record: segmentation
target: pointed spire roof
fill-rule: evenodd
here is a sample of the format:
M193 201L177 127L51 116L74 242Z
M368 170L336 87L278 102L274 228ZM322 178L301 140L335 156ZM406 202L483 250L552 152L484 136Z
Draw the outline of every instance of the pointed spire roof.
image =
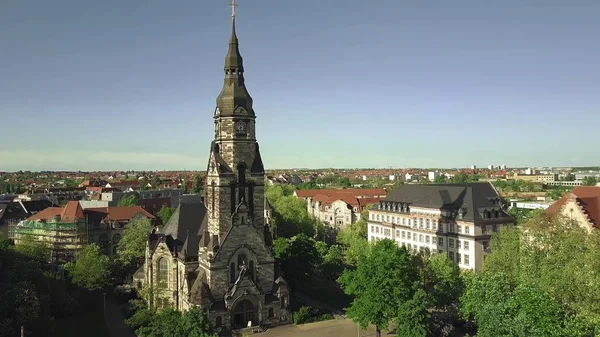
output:
M239 42L236 34L235 23L235 6L236 8L235 0L233 0L231 4L232 8L232 28L231 35L229 41L229 49L225 61L225 69L235 69L239 71L243 72L243 60L241 55L239 51Z
M229 46L227 54L225 58L225 64L224 68L225 74L224 85L217 99L217 110L214 117L217 118L221 116L230 116L238 113L253 116L254 114L252 107L253 101L245 86L244 77L243 59L239 50L239 41L236 34L235 15L235 0L231 2L232 10L232 29L229 41Z

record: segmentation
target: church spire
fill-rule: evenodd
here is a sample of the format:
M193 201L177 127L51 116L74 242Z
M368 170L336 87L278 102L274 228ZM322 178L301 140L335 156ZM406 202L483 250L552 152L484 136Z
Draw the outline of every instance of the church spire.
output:
M231 4L232 12L231 16L232 24L232 29L229 41L229 46L227 54L225 58L225 62L224 73L225 71L224 85L217 99L217 110L214 117L218 117L231 116L240 111L246 111L248 116L254 116L252 105L252 99L245 86L244 79L244 75L243 60L239 50L239 46L235 24L236 14L235 10L237 6L236 1L232 0Z
M234 0L232 0L231 4L232 12L231 19L232 17L232 29L231 36L229 40L229 49L226 57L225 64L225 71L227 75L228 71L234 71L243 72L243 62L242 57L239 51L239 47L238 40L235 29L235 9L237 5Z

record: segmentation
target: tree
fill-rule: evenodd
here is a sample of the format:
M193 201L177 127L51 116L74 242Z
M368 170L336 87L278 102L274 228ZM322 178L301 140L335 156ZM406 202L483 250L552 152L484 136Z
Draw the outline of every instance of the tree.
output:
M101 289L108 285L110 280L110 260L106 255L102 254L99 247L95 244L91 244L85 246L82 250L78 252L75 262L70 262L65 265L65 270L67 270L74 285L90 290L96 290Z
M142 191L147 190L148 184L149 183L148 179L144 174L139 181L140 190Z
M348 317L365 329L371 324L376 325L377 337L381 336L381 330L389 328L389 322L398 317L400 303L407 301L413 297L418 287L418 277L414 261L407 249L398 247L396 243L390 240L381 240L374 244L369 254L359 258L358 264L355 270L346 269L338 281L346 293L355 297L350 307L345 310Z
M440 174L434 178L434 183L437 184L442 184L447 183L448 180L446 175L442 174Z
M312 275L321 262L321 260L316 248L316 244L315 240L302 233L290 238L277 238L274 242L274 254L280 265L282 272L293 286L295 281L305 281Z
M152 182L152 185L154 189L160 188L159 187L162 183L162 181L158 175L154 175Z
M136 193L132 193L122 197L119 201L118 206L122 207L129 206L137 206L139 202L139 195Z
M167 308L155 313L148 315L147 309L140 309L141 315L134 314L135 319L129 319L127 323L135 327L135 324L143 324L134 331L140 337L169 337L173 336L200 337L217 337L205 314L200 308L194 307L184 313L183 314L171 308Z
M460 274L460 268L448 258L446 254L437 254L429 258L423 272L425 275L423 285L428 295L432 306L437 309L446 311L457 308L459 303L459 299L462 294L464 286Z
M598 179L595 177L589 176L587 176L582 179L582 185L587 186L596 186L598 182Z
M412 298L404 302L400 303L396 320L396 333L398 337L427 337L429 331L428 327L430 319L430 315L428 311L428 296L422 289L418 289Z
M199 174L197 174L194 176L193 183L192 192L195 194L200 194L202 190L202 182L201 178Z
M486 259L483 272L465 278L466 289L461 299L461 310L466 317L470 317L478 324L478 336L522 336L526 335L545 336L593 336L593 329L600 320L600 275L596 272L600 267L600 234L596 231L589 232L570 220L557 215L539 212L517 227L504 229L492 238L492 254Z
M150 220L141 216L135 216L129 223L125 225L123 236L117 245L117 259L125 268L134 271L139 267L143 261L145 255L146 245L148 237L152 230L152 225Z
M361 213L359 221L343 228L338 232L336 240L343 252L345 263L354 266L358 263L359 257L368 253L369 249L368 238L368 226L367 222L368 214L368 208Z
M48 263L50 260L51 254L50 250L48 246L41 242L35 241L31 237L26 237L20 240L18 245L15 245L14 248L15 252L21 254L29 259L42 263Z
M186 179L182 179L182 194L188 194L189 192L188 183Z
M163 205L159 211L157 215L161 219L161 223L165 226L173 214L175 212L176 208Z

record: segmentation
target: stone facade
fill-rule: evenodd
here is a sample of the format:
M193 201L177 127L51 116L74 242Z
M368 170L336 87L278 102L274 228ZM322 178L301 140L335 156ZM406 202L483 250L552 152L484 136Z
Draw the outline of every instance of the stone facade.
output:
M271 325L291 322L288 283L278 276L272 251L272 239L268 224L265 219L264 170L255 133L255 116L252 106L252 99L244 86L243 67L234 22L226 58L224 87L218 97L214 117L215 133L210 149L204 202L182 202L161 232L152 233L149 238L145 264L136 274L134 278L139 287L150 287L152 295L150 302L160 308L171 306L183 311L196 306L203 309L214 326L222 331L243 328L249 325Z

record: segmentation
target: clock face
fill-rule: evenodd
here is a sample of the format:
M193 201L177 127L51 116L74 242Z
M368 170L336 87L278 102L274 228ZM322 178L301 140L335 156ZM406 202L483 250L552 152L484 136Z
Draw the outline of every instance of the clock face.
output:
M237 132L240 133L245 133L246 129L246 126L244 122L238 122L236 126Z

